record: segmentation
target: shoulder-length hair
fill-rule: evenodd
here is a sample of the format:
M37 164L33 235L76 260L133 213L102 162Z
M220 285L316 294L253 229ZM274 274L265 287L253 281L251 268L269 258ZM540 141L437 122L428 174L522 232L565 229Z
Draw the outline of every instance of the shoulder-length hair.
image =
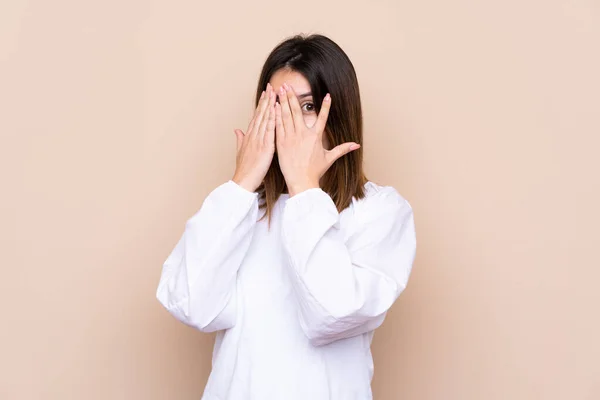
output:
M348 56L334 41L321 34L304 35L300 34L285 39L274 48L266 60L261 72L255 96L255 106L257 106L262 92L273 75L280 69L287 69L301 74L309 81L316 113L320 111L324 96L330 92L332 103L324 134L331 149L344 142L354 142L362 144L360 148L349 153L336 160L321 179L321 188L330 195L339 212L350 206L353 197L360 199L365 196L365 186L367 179L363 170L363 131L362 112L358 82L354 68ZM273 207L282 193L288 193L284 177L279 166L277 153L262 183L258 189L260 208L266 211L261 219L268 217L270 226Z

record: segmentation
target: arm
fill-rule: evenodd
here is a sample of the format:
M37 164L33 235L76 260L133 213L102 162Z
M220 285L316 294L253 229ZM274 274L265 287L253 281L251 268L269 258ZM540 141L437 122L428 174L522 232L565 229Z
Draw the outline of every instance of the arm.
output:
M243 188L231 180L214 189L206 198L200 210L187 221L184 232L172 252L164 263L156 295L160 303L177 319L204 332L210 332L230 328L235 324L236 308L236 282L237 272L248 249L254 230L258 213L258 195Z
M388 310L406 286L411 271L416 249L416 242L412 207L391 187L384 187L364 200L359 207L355 207L351 229L353 234L345 241L339 226L340 216L331 198L320 188L309 189L287 200L284 211L282 234L285 248L292 266L292 275L300 307L299 316L302 328L313 345L322 345L370 331L380 326Z

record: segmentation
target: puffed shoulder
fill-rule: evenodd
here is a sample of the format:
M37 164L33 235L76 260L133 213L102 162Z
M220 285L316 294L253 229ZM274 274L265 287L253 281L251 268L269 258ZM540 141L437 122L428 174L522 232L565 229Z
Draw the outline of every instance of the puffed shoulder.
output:
M361 199L353 199L353 206L355 213L359 215L364 213L371 214L385 214L389 212L396 212L401 209L403 213L412 214L412 208L409 202L392 186L379 185L369 180L365 185L365 197Z
M379 185L370 181L365 184L365 196L361 199L353 198L349 207L342 211L343 214L350 213L360 226L361 223L368 223L374 219L385 219L386 216L395 220L399 219L404 220L407 216L412 215L412 209L409 203L394 187ZM330 196L320 188L311 188L300 193L290 198L285 201L285 206L284 221L293 221L302 219L311 214L317 209L322 213L326 213L332 216L337 216L338 212L334 203Z

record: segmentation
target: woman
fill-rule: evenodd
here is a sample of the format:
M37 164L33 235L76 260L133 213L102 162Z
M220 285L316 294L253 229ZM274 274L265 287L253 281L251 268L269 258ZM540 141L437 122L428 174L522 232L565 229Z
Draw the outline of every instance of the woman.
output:
M413 214L410 204L392 187L379 185L366 179L362 166L362 120L359 90L354 68L341 48L324 35L294 36L279 44L270 54L262 70L256 95L256 110L246 132L237 129L237 164L234 177L209 193L198 212L187 221L184 232L163 267L156 298L179 320L204 332L217 331L211 374L202 399L207 400L272 400L370 399L373 368L370 347L374 329L381 325L387 311L405 287L411 270L416 248Z

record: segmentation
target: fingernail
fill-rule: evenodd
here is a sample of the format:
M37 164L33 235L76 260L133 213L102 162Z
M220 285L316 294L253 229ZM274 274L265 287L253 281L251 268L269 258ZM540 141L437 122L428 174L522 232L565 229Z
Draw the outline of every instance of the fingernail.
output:
M359 148L361 146L358 144L353 144L350 146L350 150L354 150Z
M281 86L279 92L280 90L280 94L283 95L285 94L285 91L283 86Z
M285 81L283 85L285 89L285 90L289 90L289 87L287 83Z
M324 101L330 101L331 98L329 93L328 92L324 98Z
M265 94L265 93L264 89L261 94L260 99L263 99Z

